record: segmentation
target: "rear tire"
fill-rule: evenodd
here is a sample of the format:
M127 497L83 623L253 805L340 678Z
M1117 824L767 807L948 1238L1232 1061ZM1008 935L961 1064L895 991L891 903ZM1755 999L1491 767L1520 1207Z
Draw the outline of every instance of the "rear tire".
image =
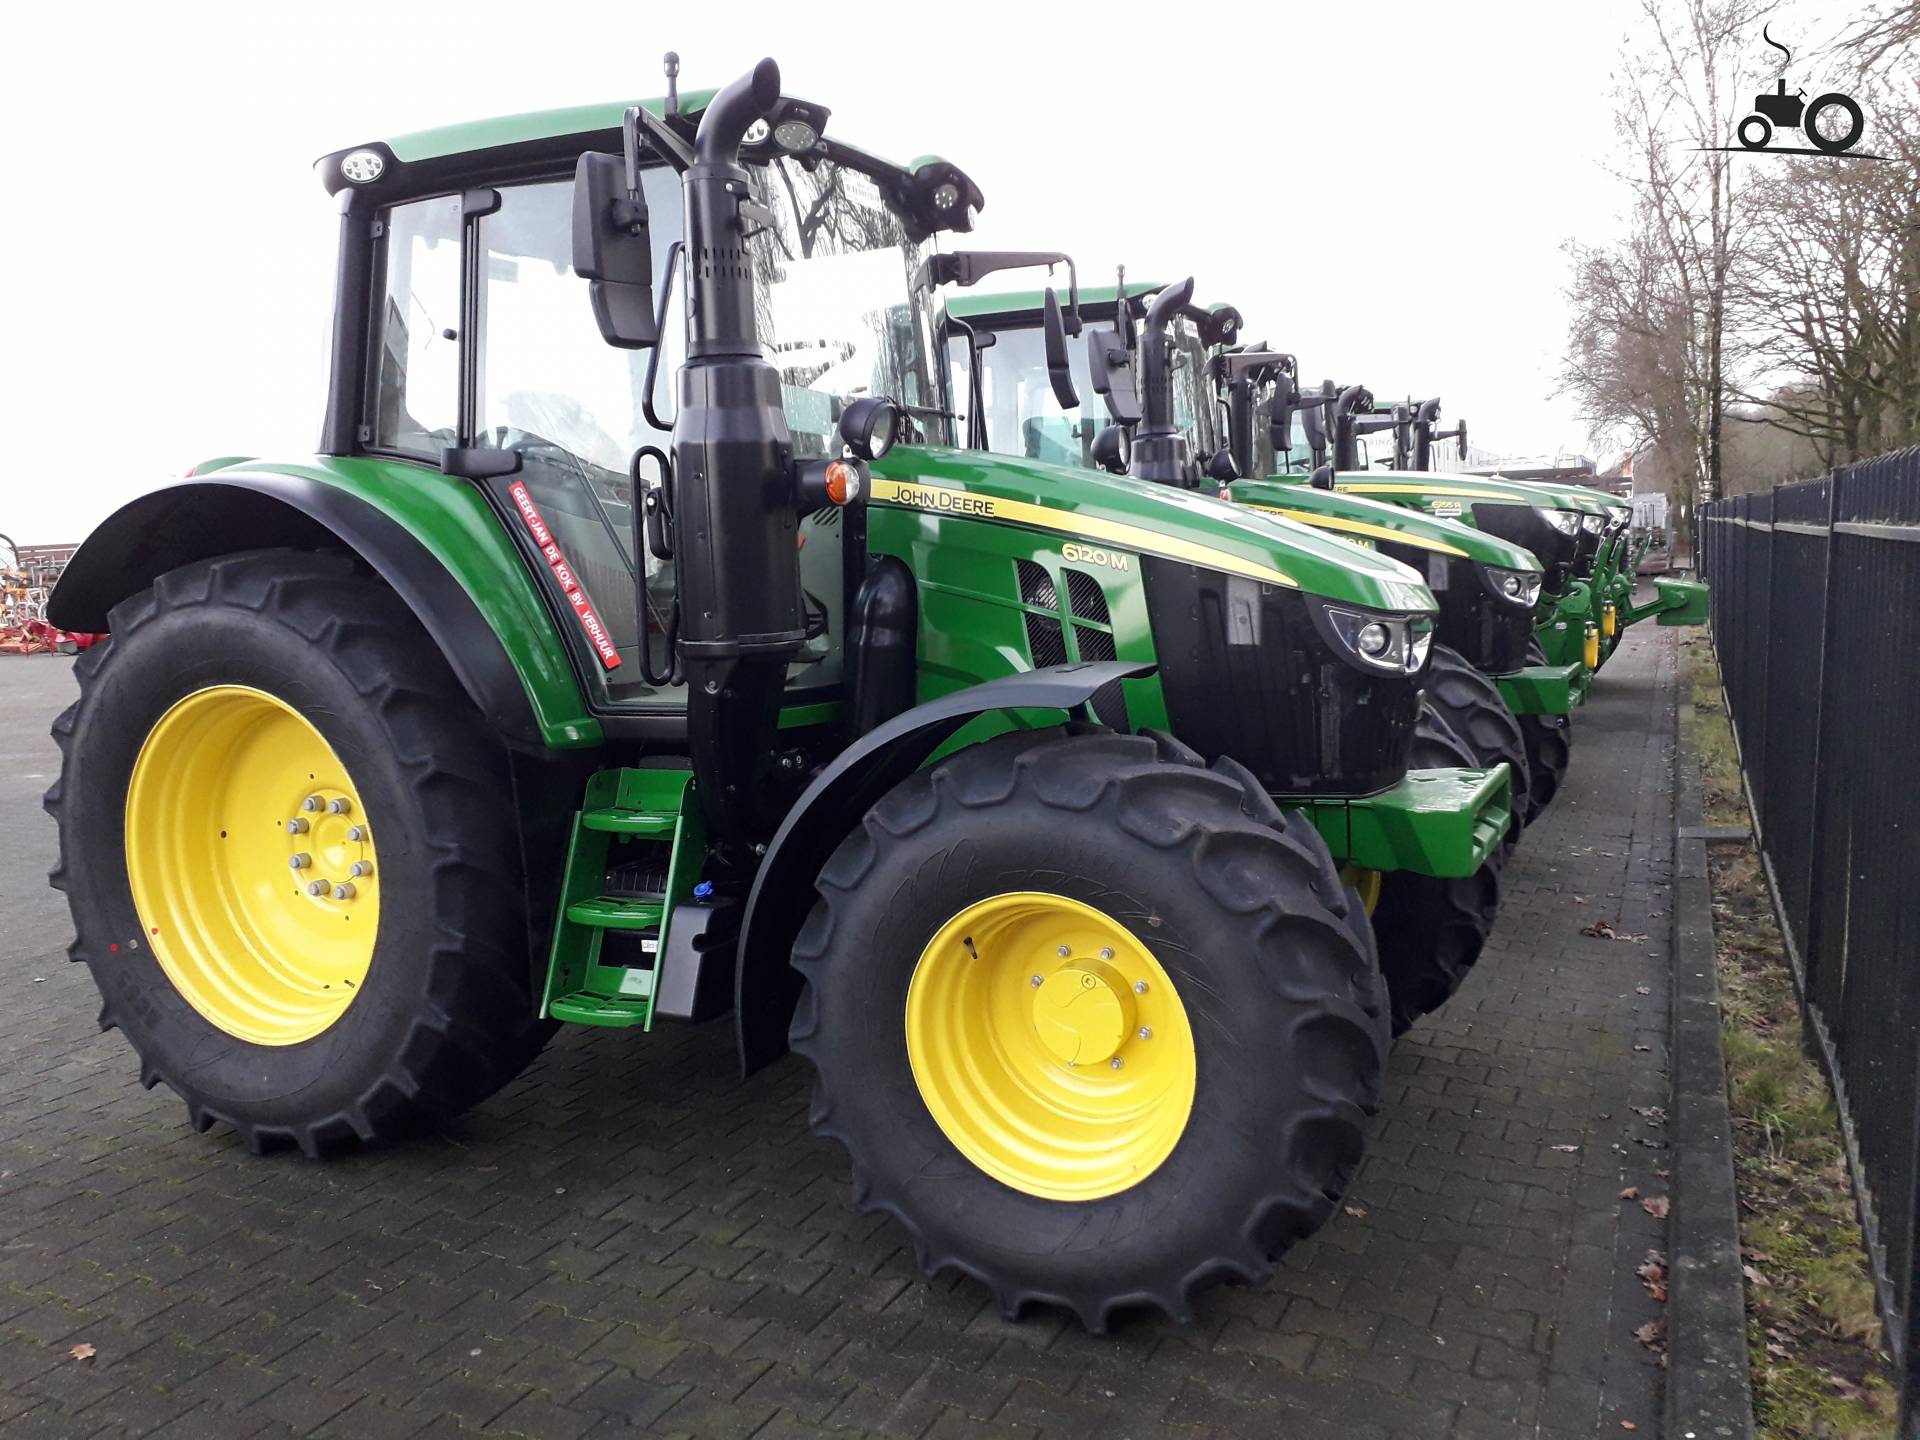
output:
M1365 1118L1377 1105L1386 1051L1386 1001L1363 911L1308 822L1283 816L1245 771L1226 759L1207 769L1189 749L1162 737L1052 731L1015 734L974 746L906 780L878 802L821 870L817 903L793 949L805 986L792 1028L792 1045L817 1068L812 1127L850 1152L857 1206L890 1214L906 1229L925 1273L957 1269L986 1283L1009 1318L1040 1302L1066 1307L1097 1334L1116 1311L1147 1306L1185 1321L1194 1292L1221 1280L1262 1281L1271 1259L1329 1219L1361 1156ZM990 1174L932 1109L939 1099L916 1071L912 991L956 919L1014 892L1042 892L1097 911L1125 945L1147 946L1185 1008L1196 1079L1176 1143L1151 1168L1090 1199L1058 1199ZM989 1003L1008 990L1026 1002L1028 975L1061 965L1050 945L990 975ZM1015 1064L1026 1034L1003 1032L957 1066L962 1074ZM972 957L936 963L1000 965L1003 953L986 937ZM1034 1121L1035 1149L1053 1144L1050 1116ZM1105 1083L1098 1057L1085 1084Z
M1453 649L1435 644L1426 687L1427 699L1455 735L1475 756L1480 766L1509 765L1512 777L1513 820L1509 835L1515 840L1537 812L1531 796L1529 759L1523 733L1495 683Z
M1422 1016L1438 1009L1454 994L1480 956L1499 909L1499 871L1506 853L1503 846L1470 877L1443 878L1402 871L1385 872L1372 918L1381 969L1388 986L1392 1035L1397 1038ZM1411 755L1411 768L1445 768L1476 765L1475 759L1462 741L1429 712L1422 712Z
M165 1083L182 1097L197 1131L226 1121L256 1153L291 1143L310 1156L410 1132L452 1116L496 1091L530 1061L555 1027L534 1017L517 823L505 754L426 633L396 594L341 555L275 550L231 555L179 568L113 609L111 636L75 662L81 697L53 725L63 767L44 804L59 823L60 861L49 879L67 894L76 932L69 956L88 965L102 997L101 1028L121 1028L137 1052L143 1084ZM306 1038L244 1039L239 1007L222 1009L215 980L194 992L192 976L219 976L260 950L265 963L248 973L271 977L301 958L290 948L196 945L191 926L164 935L136 903L129 856L134 852L152 904L234 909L233 893L218 887L230 855L294 843L240 794L219 793L202 816L193 790L169 792L193 813L174 816L179 832L216 857L207 871L180 867L171 835L143 836L129 794L149 742L192 696L256 691L317 732L360 794L380 863L360 884L388 902L359 914L376 929L355 994ZM300 905L299 876L275 853L271 869L289 880L262 888L254 936L272 938L273 905ZM249 817L246 833L219 830L229 809Z

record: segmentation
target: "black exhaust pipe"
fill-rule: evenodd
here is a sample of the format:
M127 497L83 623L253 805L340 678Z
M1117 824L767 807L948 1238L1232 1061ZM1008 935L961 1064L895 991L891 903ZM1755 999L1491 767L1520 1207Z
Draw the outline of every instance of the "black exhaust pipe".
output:
M1195 281L1190 276L1181 283L1162 288L1149 308L1140 335L1141 354L1142 418L1134 433L1130 474L1138 478L1185 486L1194 485L1198 479L1186 437L1174 423L1170 324L1190 303Z
M701 116L691 164L684 175L688 285L687 358L678 377L679 406L673 431L676 543L681 619L679 643L688 687L688 721L695 780L710 832L721 842L752 843L772 829L762 810L788 664L805 642L790 434L784 418L778 374L761 354L754 324L753 270L742 207L751 204L748 173L737 154L747 129L779 103L781 79L777 62L767 59L720 91Z

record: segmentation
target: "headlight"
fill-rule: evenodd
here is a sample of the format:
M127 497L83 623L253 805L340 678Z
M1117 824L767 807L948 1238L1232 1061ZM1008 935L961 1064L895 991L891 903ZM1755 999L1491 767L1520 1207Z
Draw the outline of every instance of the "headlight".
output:
M1562 510L1549 507L1536 507L1536 513L1562 535L1574 535L1579 528L1581 517L1577 512Z
M1387 673L1414 673L1424 666L1432 643L1433 625L1429 616L1407 617L1327 606L1325 612L1334 633L1351 653L1367 666Z
M1543 576L1539 571L1522 571L1490 566L1483 567L1487 583L1496 595L1514 604L1530 608L1536 604L1541 592Z
M1601 531L1603 524L1603 517L1597 514L1588 513L1580 517L1581 528L1588 534L1597 534Z

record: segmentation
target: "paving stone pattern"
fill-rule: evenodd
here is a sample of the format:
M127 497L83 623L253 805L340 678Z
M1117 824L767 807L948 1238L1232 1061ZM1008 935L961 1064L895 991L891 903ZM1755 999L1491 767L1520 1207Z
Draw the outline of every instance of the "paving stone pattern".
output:
M1662 1240L1663 1223L1617 1193L1662 1194L1674 667L1671 631L1634 631L1579 719L1569 787L1512 864L1496 940L1458 998L1399 1044L1366 1164L1335 1223L1289 1255L1266 1286L1212 1292L1189 1329L1140 1320L1097 1340L1049 1313L1007 1324L972 1281L923 1281L890 1223L853 1214L843 1156L806 1133L807 1067L793 1058L741 1084L726 1027L562 1033L525 1077L443 1135L326 1164L248 1156L225 1131L194 1135L171 1093L142 1091L122 1036L96 1032L91 982L64 958L67 915L44 881L55 843L38 803L56 762L45 725L73 692L68 661L0 658L0 1410L4 1440L44 1436L756 1436L1099 1437L1458 1437L1658 1434L1662 1371L1632 1332L1660 1313L1632 1271ZM1582 936L1604 919L1629 940Z

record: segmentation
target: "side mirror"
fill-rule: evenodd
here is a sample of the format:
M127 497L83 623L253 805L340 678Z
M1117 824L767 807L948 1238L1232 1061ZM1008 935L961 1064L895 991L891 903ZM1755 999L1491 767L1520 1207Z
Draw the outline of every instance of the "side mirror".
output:
M1090 329L1086 332L1090 377L1095 391L1104 397L1109 415L1118 425L1129 426L1139 422L1142 413L1132 369L1130 349L1113 330Z
M1209 478L1224 485L1241 478L1238 466L1229 447L1222 447L1214 452L1208 463L1206 472Z
M1091 449L1092 459L1097 467L1110 473L1124 474L1129 471L1131 460L1131 437L1124 425L1114 424L1106 427L1095 437Z
M1331 490L1335 488L1334 481L1335 473L1332 466L1323 464L1313 471L1310 478L1310 484L1314 489Z
M1044 343L1046 364L1054 397L1063 410L1077 409L1080 402L1073 382L1067 343L1067 328L1061 305L1054 290L1050 286L1045 290L1044 313Z
M629 350L656 346L659 337L652 290L652 253L647 206L643 193L627 191L624 160L613 155L592 152L581 155L576 168L572 220L573 270L590 282L590 300L602 337L608 344Z
M1459 459L1464 462L1468 457L1468 434L1466 422L1462 419L1458 422L1457 431L1457 454Z
M1315 404L1303 408L1301 414L1304 433L1310 451L1315 452L1323 451L1326 447L1327 439L1321 405Z

